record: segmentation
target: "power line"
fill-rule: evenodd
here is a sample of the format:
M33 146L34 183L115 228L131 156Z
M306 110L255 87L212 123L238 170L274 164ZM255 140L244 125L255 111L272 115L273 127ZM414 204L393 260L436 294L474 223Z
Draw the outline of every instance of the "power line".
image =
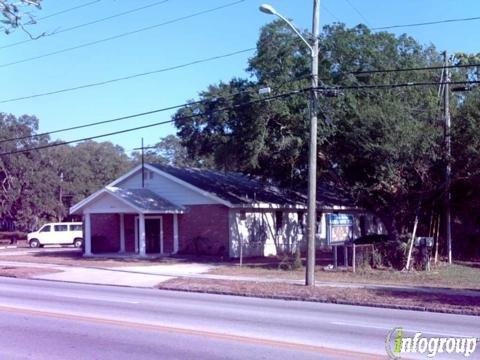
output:
M59 146L66 145L78 142L92 140L100 138L140 130L174 122L176 120L185 120L209 114L235 109L244 106L265 101L297 95L311 90L311 88L304 88L283 93L264 98L222 108L212 110L208 112L198 113L169 120L131 128L69 141L59 142L31 148L12 151L10 152L0 153L0 156L10 155L44 149ZM442 84L438 82L420 82L416 83L412 82L410 83L388 84L380 84L334 87L318 87L315 89L320 91L343 90L378 89L389 88L394 88L418 86L437 86ZM174 106L151 111L127 116L120 118L102 121L100 122L69 128L71 130L89 126L107 123L120 120L133 118L187 106L205 102L206 100ZM471 80L469 81L445 81L443 84L457 85L474 84L480 84L480 80ZM32 138L44 135L69 130L63 129L46 133L12 139L7 139L0 141L2 142Z
M346 72L342 74L349 75L347 74L356 75L367 74L384 73L401 72L418 71L435 70L439 70L447 68L461 68L480 67L480 63L474 63L472 64L464 64L450 65L447 67L439 65L437 66L415 67L403 68L381 69L365 70L358 71Z
M466 80L464 81L446 81L440 82L436 81L426 82L409 82L393 84L372 84L360 85L342 86L320 87L315 88L320 91L345 90L373 89L389 89L411 87L436 86L448 84L451 85L461 85L476 84L480 84L480 80Z
M369 22L363 14L354 6L350 0L345 0L350 7L363 19L368 26L370 26Z
M43 20L60 15L82 8L95 4L103 0L93 0L95 1L90 1L73 7L69 8L53 13L49 15L44 16L37 19L35 20ZM27 24L24 25L28 25L28 22Z
M0 100L0 104L41 97L62 93L74 91L82 89L106 85L112 83L118 82L151 75L175 70L199 64L230 57L255 50L255 48L249 48L225 54L202 59L197 60L182 64L151 71L147 72L139 73L121 77L98 82L81 85L47 92L14 98Z
M88 137L62 142L57 142L45 145L24 149L1 153L0 156L5 156L45 149L79 142L92 140L105 137L136 131L170 123L172 123L177 120L185 120L205 115L231 110L256 103L297 95L309 90L309 88L304 88L302 89L296 90L275 95L256 100L250 101L244 103L200 113L184 116L169 120L136 127ZM129 117L131 118L141 115L136 114ZM160 109L157 112L166 110Z
M95 20L81 24L66 28L55 31L51 33L45 33L42 37L20 41L2 46L0 46L0 49L3 49L12 47L31 42L32 41L64 33L96 24L109 20L123 16L146 9L163 4L170 0L161 0L163 1L158 1L154 3L119 13L106 17Z
M12 66L18 64L32 61L71 51L109 41L146 31L151 30L163 26L178 22L185 20L217 11L237 5L247 0L239 0L237 1L231 2L221 6L216 7L201 11L188 15L176 18L171 20L135 30L119 34L113 36L90 42L85 43L75 46L40 55L8 63L0 64L0 68Z
M0 144L2 143L27 139L40 137L84 128L106 124L116 122L133 118L145 116L189 106L221 100L228 100L244 93L252 92L252 88L237 92L226 97L219 97L205 98L201 100L171 106L163 108L121 117L74 126L41 133L32 135L4 139L0 140ZM303 80L303 77L297 79L293 79L287 82L284 82L278 85L278 89L287 83Z
M325 3L321 3L321 8L327 12L330 16L337 20L337 22L341 22L341 21L328 7L323 4Z
M134 74L117 78L97 82L51 91L35 94L8 99L0 100L0 104L36 98L84 89L93 87L106 85L112 83L133 79L134 78L147 76L159 73L166 72L216 60L233 56L255 50L255 48L249 48L234 52L197 60L183 64L147 72ZM444 66L430 66L428 67L416 67L406 68L386 69L370 70L347 72L341 74L345 75L356 75L382 73L418 71L444 69ZM459 64L449 66L449 68L459 68L480 67L480 64ZM306 75L304 78L310 77L310 75Z
M480 17L471 17L467 18L463 18L449 19L434 21L417 23L388 26L371 28L371 30L384 30L398 28L413 27L424 26L440 24L449 23L460 22L471 21L480 20Z

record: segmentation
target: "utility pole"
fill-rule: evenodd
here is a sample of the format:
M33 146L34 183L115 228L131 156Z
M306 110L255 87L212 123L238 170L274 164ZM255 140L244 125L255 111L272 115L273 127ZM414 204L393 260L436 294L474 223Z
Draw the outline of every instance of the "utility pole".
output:
M312 31L313 41L313 46L302 34L288 19L277 11L269 4L261 4L260 11L270 15L275 15L284 21L309 48L311 56L311 80L310 113L310 134L309 153L308 176L307 222L306 241L307 239L307 258L305 284L308 286L315 286L315 262L316 208L317 166L317 120L318 98L317 89L319 81L318 78L318 66L319 38L320 0L313 0L313 7Z
M312 28L313 44L311 54L311 82L310 115L311 119L310 124L309 166L308 169L308 203L307 226L307 253L306 276L306 286L315 286L315 278L316 226L316 204L317 170L317 118L318 96L317 92L318 82L318 64L319 38L320 0L313 0L313 11Z
M60 174L60 178L59 197L60 208L59 212L58 221L60 222L62 221L62 217L63 199L63 187L64 175L63 170Z
M449 62L447 51L444 52L445 74L444 101L444 130L446 157L445 184L446 188L445 201L445 212L446 234L447 244L448 260L449 264L452 264L452 245L451 222L451 193L450 189L451 185L451 122L449 102L449 97L450 93L449 86L450 79Z
M144 188L145 182L145 178L144 155L144 149L145 151L144 144L144 140L142 136L141 141L141 158L142 176L142 188Z

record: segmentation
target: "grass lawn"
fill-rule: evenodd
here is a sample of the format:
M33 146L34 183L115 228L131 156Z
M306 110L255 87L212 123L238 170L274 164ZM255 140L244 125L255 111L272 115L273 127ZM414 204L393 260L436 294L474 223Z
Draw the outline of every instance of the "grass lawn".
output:
M30 278L34 276L52 273L59 272L59 270L51 269L40 268L28 267L20 267L4 266L0 266L0 276L6 277L23 278Z
M374 289L340 288L325 286L319 286L312 288L294 284L280 283L270 283L250 281L217 280L207 279L193 279L177 278L161 283L156 287L161 289L178 290L247 296L323 302L356 305L375 306L404 309L426 311L446 312L471 315L480 315L480 297L475 296L451 295L418 292L409 292L393 290Z
M321 267L317 267L316 276L316 281L353 283L366 284L377 284L400 285L434 287L456 288L461 289L473 289L480 290L480 263L456 263L452 265L441 263L429 272L421 271L413 271L405 273L388 269L357 269L357 273L352 273L350 270L326 271ZM305 269L293 270L279 270L277 266L273 262L269 263L259 263L251 262L241 267L236 264L229 264L212 269L210 273L221 275L243 276L252 277L288 279L295 279L300 280L305 278Z

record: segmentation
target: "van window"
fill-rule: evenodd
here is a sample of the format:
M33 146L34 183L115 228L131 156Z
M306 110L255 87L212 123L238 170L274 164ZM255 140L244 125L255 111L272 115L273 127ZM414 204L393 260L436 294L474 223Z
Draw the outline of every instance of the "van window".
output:
M54 225L54 231L57 232L64 232L68 231L68 226L66 225Z
M82 225L80 224L73 224L75 225L70 225L70 231L82 231Z
M51 228L51 226L49 225L47 225L43 227L40 231L41 232L50 232Z

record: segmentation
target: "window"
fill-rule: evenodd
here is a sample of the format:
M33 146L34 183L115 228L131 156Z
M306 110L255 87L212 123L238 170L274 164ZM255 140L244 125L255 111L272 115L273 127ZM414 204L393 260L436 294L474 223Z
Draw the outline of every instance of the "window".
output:
M57 232L64 232L68 231L68 226L66 225L54 225L54 231Z
M241 212L240 210L240 220L246 220L247 216L246 218L246 211L242 210Z
M51 226L49 225L47 225L43 227L40 231L41 232L50 232L51 228Z
M298 211L297 214L297 219L299 230L299 232L303 234L305 231L305 213L302 211Z
M276 211L275 214L275 222L276 230L279 231L282 229L283 225L283 212L281 211Z
M74 225L70 225L70 231L82 231L82 225L80 224L76 224Z

